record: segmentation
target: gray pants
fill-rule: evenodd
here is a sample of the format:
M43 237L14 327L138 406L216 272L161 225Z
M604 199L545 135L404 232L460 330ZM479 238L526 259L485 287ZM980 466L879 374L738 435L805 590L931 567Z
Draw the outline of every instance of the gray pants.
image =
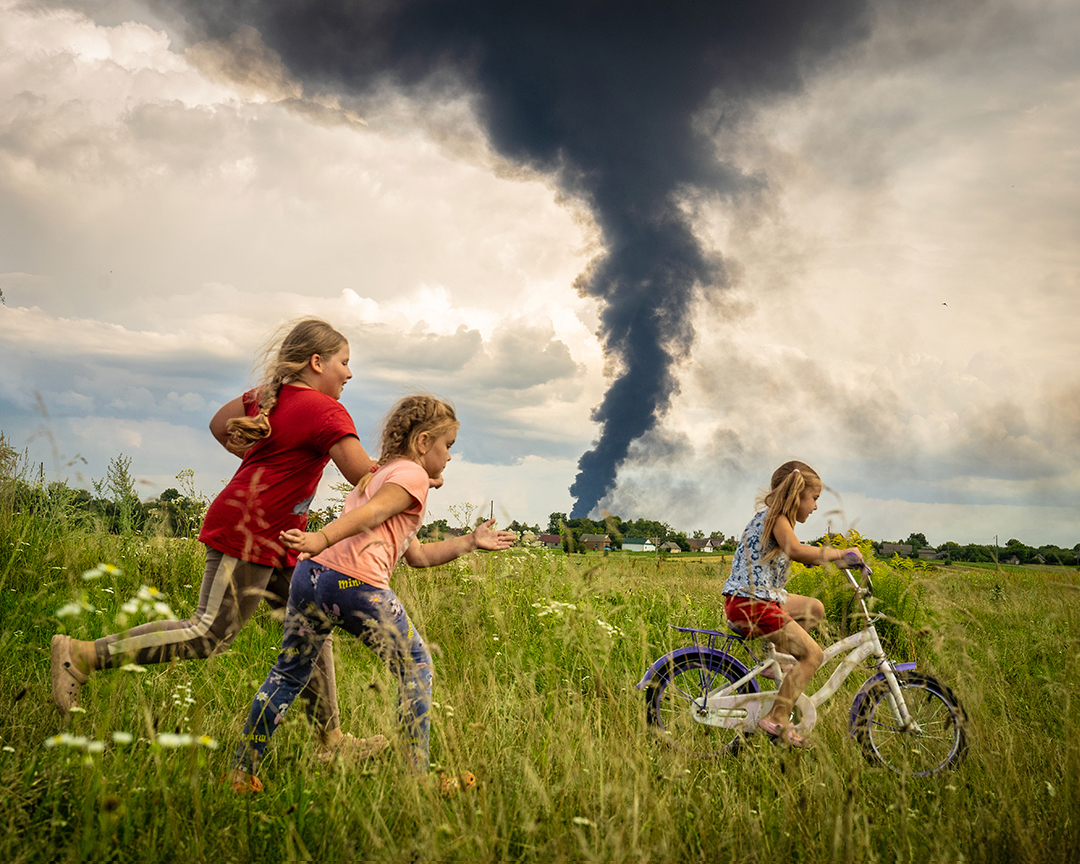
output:
M285 608L288 600L292 567L277 568L246 562L208 547L205 571L196 614L190 619L151 622L121 633L104 637L94 642L100 669L116 668L128 662L145 665L169 662L173 660L204 659L225 652L255 610L260 600L265 599L276 610ZM327 638L316 661L314 674L300 695L308 702L308 715L324 731L336 729L340 724L337 706L336 683L331 639Z

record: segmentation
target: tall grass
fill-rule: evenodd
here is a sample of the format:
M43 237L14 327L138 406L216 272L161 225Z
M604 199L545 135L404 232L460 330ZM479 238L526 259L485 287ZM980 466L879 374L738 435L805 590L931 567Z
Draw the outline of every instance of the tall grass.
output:
M647 733L643 696L634 686L652 660L682 642L668 624L720 627L725 568L713 563L522 552L472 556L430 571L399 570L393 584L433 648L436 664L433 753L436 770L475 772L478 789L443 800L428 780L405 773L397 753L360 766L325 765L315 760L310 730L298 711L275 737L261 770L267 792L239 799L218 786L254 691L275 659L281 624L261 611L225 655L206 661L93 676L67 732L105 744L100 752L43 743L61 728L49 696L48 638L59 628L86 639L108 632L119 606L145 583L160 589L180 616L192 611L202 570L202 548L192 541L105 535L61 512L27 515L0 498L0 860L533 860L1038 861L1074 859L1080 844L1080 722L1076 694L1080 677L1080 579L1071 572L946 570L915 578L877 566L879 591L895 582L895 647L952 686L971 716L969 759L955 771L920 781L870 766L845 732L851 696L863 678L857 674L820 712L815 751L795 754L756 740L738 756L699 760L671 751ZM394 681L367 650L339 636L336 649L343 727L357 735L394 734ZM830 577L806 572L804 590L819 590L834 612L842 592ZM96 611L59 621L54 611L84 592ZM204 735L221 746L172 746L163 733ZM104 560L123 572L83 583L81 573ZM131 744L113 743L117 731L131 733Z

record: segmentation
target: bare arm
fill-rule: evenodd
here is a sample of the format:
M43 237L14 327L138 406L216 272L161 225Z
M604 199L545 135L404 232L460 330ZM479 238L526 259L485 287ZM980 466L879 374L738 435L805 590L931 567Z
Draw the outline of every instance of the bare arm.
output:
M476 527L472 533L429 544L411 543L406 550L405 557L408 564L415 568L424 568L441 565L477 549L495 551L509 548L517 538L513 532L492 530L494 520L490 520Z
M242 457L242 454L236 453L229 448L229 438L227 426L229 419L247 417L242 397L237 397L224 405L217 411L211 420L209 426L211 432L221 445L235 455Z
M792 525L786 517L782 515L777 518L773 531L773 537L783 552L789 559L808 565L816 565L831 562L845 569L855 563L862 563L862 555L858 548L841 549L811 546L801 543L795 535ZM852 562L844 557L850 553L855 553L856 562Z
M386 482L366 504L340 516L320 531L308 532L292 529L281 533L279 539L287 548L304 553L306 557L322 552L331 545L348 537L369 532L390 518L416 504L416 499L402 487L392 482Z
M378 463L372 460L357 437L353 435L347 435L340 439L330 448L329 455L348 483L354 486Z

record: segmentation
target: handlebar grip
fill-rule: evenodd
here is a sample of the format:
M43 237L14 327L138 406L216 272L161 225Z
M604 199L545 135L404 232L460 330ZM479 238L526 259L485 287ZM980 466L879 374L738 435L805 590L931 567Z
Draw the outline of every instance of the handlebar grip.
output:
M857 562L858 569L866 576L870 576L872 572L871 568L864 561L860 561L857 555L852 552L848 552L844 557L853 562Z

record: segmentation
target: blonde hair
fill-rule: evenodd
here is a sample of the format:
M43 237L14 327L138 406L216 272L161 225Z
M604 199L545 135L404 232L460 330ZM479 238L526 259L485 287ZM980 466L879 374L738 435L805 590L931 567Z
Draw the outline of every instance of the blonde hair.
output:
M771 560L781 553L780 547L775 541L772 533L777 519L783 514L794 527L797 517L801 498L806 488L819 489L823 488L822 480L815 470L804 462L793 460L782 464L772 475L770 491L758 500L758 505L765 505L768 509L762 535L767 541L763 561Z
M460 426L453 405L449 402L431 394L419 393L403 397L384 418L380 437L379 468L392 460L401 458L415 460L420 458L418 439L425 432L433 440ZM363 492L373 475L368 473L357 485L359 492Z
M260 382L255 388L260 412L256 416L230 419L227 424L229 448L235 453L245 453L273 432L268 416L277 403L282 386L298 380L314 354L328 358L339 352L347 343L347 339L324 320L312 317L284 324L274 334L261 352L261 362L257 365L263 369Z

